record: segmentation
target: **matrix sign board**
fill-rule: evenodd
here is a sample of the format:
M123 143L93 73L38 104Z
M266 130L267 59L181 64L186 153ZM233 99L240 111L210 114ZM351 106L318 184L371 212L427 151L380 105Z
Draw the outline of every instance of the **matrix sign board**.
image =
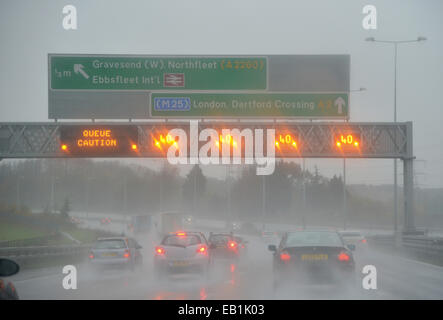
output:
M137 127L132 126L118 125L63 125L60 129L60 147L63 153L69 156L93 156L97 157L120 156L135 156L139 150L138 141L138 132Z

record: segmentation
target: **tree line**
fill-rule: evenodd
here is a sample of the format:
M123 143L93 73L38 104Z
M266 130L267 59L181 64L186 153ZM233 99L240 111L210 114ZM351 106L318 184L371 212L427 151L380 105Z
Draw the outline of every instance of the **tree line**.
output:
M312 172L308 170L303 171L299 164L292 162L277 162L275 172L268 176L257 176L254 165L241 165L236 176L229 176L225 180L205 176L200 166L196 165L185 176L181 176L179 168L164 162L161 170L154 170L149 167L113 161L95 161L87 159L45 159L7 162L0 165L0 205L29 208L33 211L53 212L62 210L68 200L71 211L131 214L150 214L165 211L182 211L196 216L245 221L290 221L296 223L334 223L340 225L345 220L368 221L368 217L377 222L390 221L387 208L381 203L354 195L346 191L348 217L344 217L344 190L341 176L326 177L320 174L317 168Z

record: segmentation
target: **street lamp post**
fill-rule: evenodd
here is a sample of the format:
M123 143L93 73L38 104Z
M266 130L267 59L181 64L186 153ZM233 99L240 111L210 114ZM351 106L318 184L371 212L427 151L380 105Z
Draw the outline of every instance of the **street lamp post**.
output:
M25 178L22 176L18 176L17 181L17 186L16 197L17 195L16 204L16 208L19 212L20 211L21 205L21 198L20 191L21 193L20 186L20 180L22 180Z
M227 164L225 173L226 179L226 185L227 191L226 189L227 195L227 207L228 205L227 211L227 215L226 220L228 225L231 221L231 214L232 216L231 209L231 185L230 187L231 181L231 169L229 164L228 166Z
M89 177L86 178L85 196L85 205L86 217L87 221L89 218L90 205L89 207L90 200L91 182L93 180L95 180L95 178Z
M425 37L420 36L413 40L402 40L398 41L394 40L377 40L373 37L366 38L365 40L371 42L388 43L394 45L394 122L397 122L397 49L399 44L419 42L427 40L427 38ZM397 159L394 159L394 232L396 236L398 233L398 205L397 174Z
M346 230L347 212L347 204L346 185L346 159L344 156L343 161L343 229ZM359 92L366 91L366 89L365 87L361 87L358 89L354 90L350 90L350 92ZM350 117L350 107L349 109L349 119ZM345 120L345 122L348 122L348 120Z
M56 185L56 184L59 180L59 178L53 175L51 178L51 206L50 213L55 213L56 209L55 211L55 197L56 189L55 191Z

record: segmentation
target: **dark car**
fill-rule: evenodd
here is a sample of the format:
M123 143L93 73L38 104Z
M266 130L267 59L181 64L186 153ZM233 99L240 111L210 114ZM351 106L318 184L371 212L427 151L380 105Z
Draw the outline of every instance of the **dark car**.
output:
M355 265L352 251L356 248L351 245L346 246L339 234L334 231L299 231L295 232L288 232L284 234L278 247L269 244L268 249L274 253L273 262L274 280L274 289L280 287L283 283L291 285L324 284L330 284L349 287L355 284Z
M239 258L242 251L241 245L233 234L234 233L210 233L209 241L211 252L212 257L216 259L227 259L236 260Z

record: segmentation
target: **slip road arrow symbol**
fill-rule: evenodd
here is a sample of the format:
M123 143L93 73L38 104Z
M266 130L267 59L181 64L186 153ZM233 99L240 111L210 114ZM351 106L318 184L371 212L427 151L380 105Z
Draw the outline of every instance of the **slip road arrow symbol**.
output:
M89 77L89 75L83 70L84 66L81 64L74 64L74 71L77 75L79 73L86 79L90 78Z
M342 114L343 112L343 107L345 104L345 102L343 98L342 97L338 97L334 102L334 106L337 106L338 108L338 114Z

